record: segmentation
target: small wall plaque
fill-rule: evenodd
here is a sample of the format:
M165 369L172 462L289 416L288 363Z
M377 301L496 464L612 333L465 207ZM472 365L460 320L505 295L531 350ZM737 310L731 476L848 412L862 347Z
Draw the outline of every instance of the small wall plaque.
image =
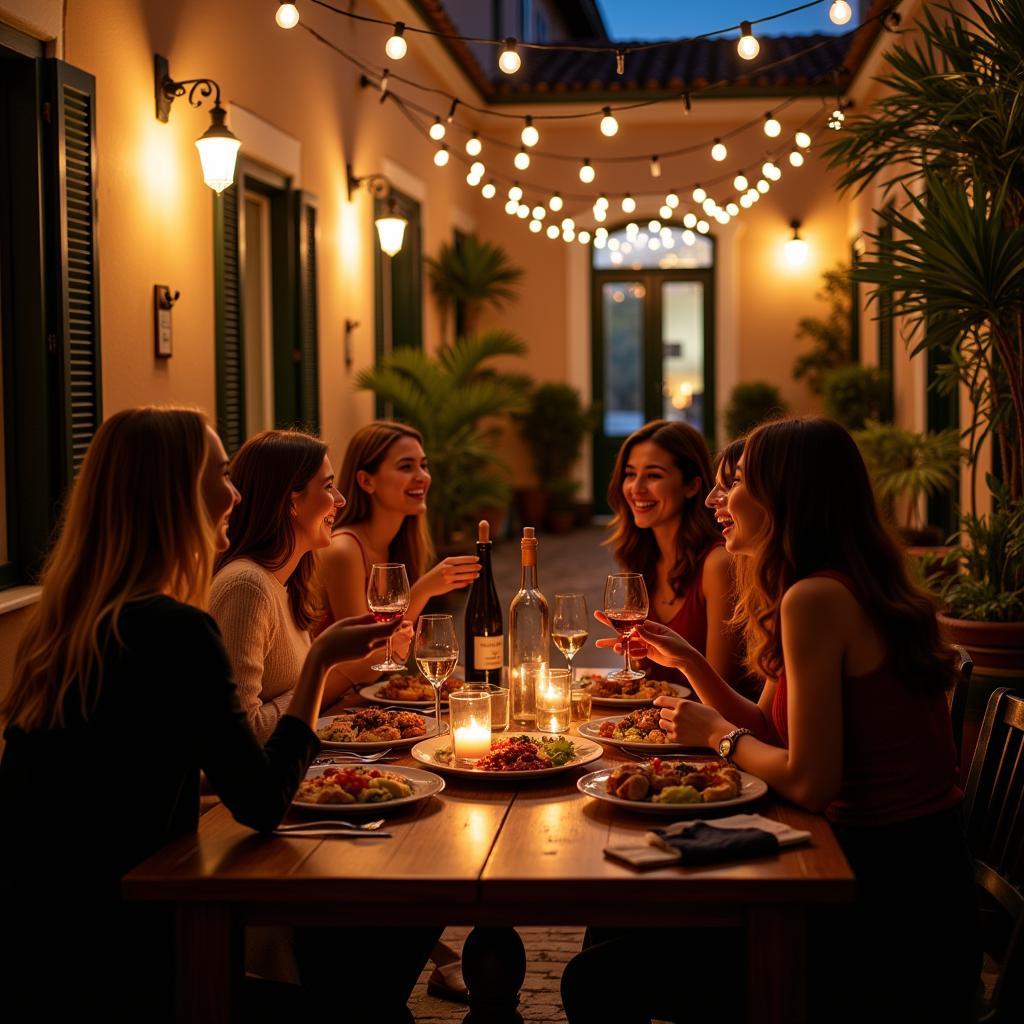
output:
M172 293L168 286L157 284L154 288L154 312L155 354L157 358L170 358L173 354L172 308L180 296L180 292L176 291Z

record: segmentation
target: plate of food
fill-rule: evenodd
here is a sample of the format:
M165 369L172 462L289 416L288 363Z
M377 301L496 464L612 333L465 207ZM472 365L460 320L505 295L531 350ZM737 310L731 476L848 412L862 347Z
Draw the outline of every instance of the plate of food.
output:
M588 764L602 756L604 748L590 740L562 735L535 733L496 736L492 741L490 754L471 767L453 763L451 741L445 737L424 740L414 746L411 753L416 760L435 769L461 775L488 778L534 778L549 775Z
M434 691L428 681L420 675L412 673L395 673L375 683L363 687L358 691L364 699L372 703L401 706L430 708L434 707ZM448 694L464 685L463 678L450 677L441 688L441 703L446 705Z
M426 737L437 737L439 733L437 719L408 710L397 710L373 707L352 710L318 719L316 732L326 750L347 750L366 752L391 748L409 747ZM448 725L442 722L440 728L441 736L448 731Z
M581 670L577 675L574 685L584 689L591 694L593 705L612 707L639 707L650 705L657 696L689 697L691 690L684 686L666 681L648 678L629 680L618 680L610 678L606 671Z
M587 774L578 780L577 787L584 794L629 810L675 817L696 817L719 809L730 808L753 802L765 795L769 788L764 781L738 769L722 759L698 760L653 758L650 762L627 763Z
M376 812L383 809L410 804L440 793L445 789L445 781L435 774L415 768L395 767L382 768L371 765L329 765L310 769L300 785L292 805L305 810L343 810L345 814L366 811Z
M579 735L617 746L648 752L686 749L681 745L672 743L659 724L661 709L654 707L647 707L634 710L625 715L595 719L580 725Z

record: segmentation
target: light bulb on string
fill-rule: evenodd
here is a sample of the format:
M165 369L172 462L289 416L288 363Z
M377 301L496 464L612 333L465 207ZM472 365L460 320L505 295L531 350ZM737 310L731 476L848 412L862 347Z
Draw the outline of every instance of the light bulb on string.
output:
M829 9L828 15L831 22L836 25L844 25L848 23L852 16L852 9L847 0L834 0Z
M482 177L486 172L486 166L480 161L475 161L470 168L471 173L478 177Z
M530 214L530 209L528 205L524 204L521 204L517 207L516 214L519 219L527 219Z
M441 144L435 153L433 159L436 166L443 167L448 164L450 155L446 144Z
M692 198L695 203L703 203L707 196L706 191L699 185L697 185L692 192Z
M606 210L610 204L606 194L601 193L595 201L594 205L595 209L599 207Z
M600 122L600 130L603 135L610 138L616 135L619 129L619 125L617 120L612 113L609 106L603 107L603 116Z
M702 204L702 207L705 213L712 214L715 209L717 209L717 205L711 197L706 197Z
M740 211L739 208L735 202L729 202L725 208L730 217L734 217L738 215Z
M586 245L590 243L591 237L590 233L586 230L583 230L578 233L577 239L581 245Z
M716 220L724 226L730 222L731 218L727 211L719 208L714 215Z
M781 177L781 173L775 164L770 160L763 163L761 170L764 177L772 181L777 181Z
M520 70L522 63L517 47L517 40L513 37L509 37L504 40L503 48L498 59L498 67L504 73L510 75L514 74Z
M280 2L275 15L276 24L283 29L290 29L295 27L301 18L295 2Z
M757 57L760 48L758 40L753 34L750 22L746 21L741 21L740 26L741 34L737 44L737 51L740 57L746 60L752 60Z
M770 138L774 138L779 136L781 132L781 125L771 112L766 113L763 128L764 134Z
M446 127L439 117L435 117L435 119L429 130L429 137L435 141L440 141L445 137L446 131Z
M523 198L523 191L520 185L516 181L509 189L507 195L508 199L516 201L517 203Z
M707 234L711 228L709 224L706 220L700 219L696 226L698 232L702 234Z
M788 159L790 163L793 167L801 167L804 163L804 155L798 150L794 150L789 154Z
M694 246L696 239L694 233L692 230L687 229L682 232L682 241L688 246Z
M529 222L529 230L533 233L538 233L542 230L543 226L539 220L534 219Z
M561 227L563 231L572 231L575 227L575 223L574 219L570 217L565 217L561 222Z
M529 168L530 164L530 157L525 148L526 147L520 147L514 158L514 166L519 170L525 170Z
M542 220L546 217L547 211L543 205L535 205L532 210L532 215L535 220Z
M472 157L478 156L482 151L482 142L476 132L473 132L471 136L467 139L465 147L467 154Z
M625 195L621 201L621 209L623 213L632 214L636 209L636 200L630 195Z
M607 218L606 208L597 206L595 206L593 210L593 215L595 220L600 223L604 222Z
M828 121L828 127L833 130L838 131L841 129L845 120L845 115L841 109L837 107L832 113Z
M606 236L603 236L595 234L594 241L594 247L597 249L603 249L607 246L607 241Z
M737 192L744 192L748 187L748 180L741 172L734 178L733 185Z
M538 130L533 124L533 120L531 116L526 116L524 120L524 126L521 132L521 141L524 146L531 147L535 146L539 141L540 136Z
M768 181L761 177L756 184L757 192L763 195L768 193L770 189L770 185Z
M560 233L558 226L554 224L550 224L546 230L546 234L548 238L553 240L558 238Z
M659 209L659 215L662 219L667 220L671 218L673 213L672 208L666 205L662 205Z
M654 233L659 232L662 227L661 222L655 219L651 219L648 224L648 230Z
M653 178L659 178L661 175L661 166L660 161L657 155L651 156L649 167L650 173Z
M575 233L572 229L563 231L562 237L565 242L569 243L575 240Z
M472 187L475 187L479 185L481 179L479 175L476 175L471 171L466 174L466 183Z
M518 201L509 198L504 207L506 214L515 215L518 209Z
M728 152L726 147L719 139L715 139L711 151L711 158L717 162L722 162L727 158Z
M495 197L497 190L496 185L492 182L488 182L483 187L481 191L482 197L488 200Z
M559 212L563 207L563 202L562 198L558 192L555 192L549 200L547 206L553 212Z
M760 194L756 188L750 188L744 194L751 204L758 202L760 198Z
M671 192L666 195L665 200L665 205L674 210L679 207L680 201L678 194Z
M804 131L795 132L794 141L797 146L802 149L806 149L810 147L812 141L810 135Z
M697 218L695 214L691 212L687 212L683 218L683 224L685 228L690 229L694 228L697 223Z
M404 37L405 26L403 22L399 21L394 23L393 35L385 42L385 51L388 58L395 61L403 59L407 53L407 42Z
M585 184L590 184L595 180L596 172L594 168L591 164L589 158L585 158L582 163L579 169L579 180Z
M745 193L740 197L739 204L742 208L747 209L751 207L752 203L751 196L747 193Z

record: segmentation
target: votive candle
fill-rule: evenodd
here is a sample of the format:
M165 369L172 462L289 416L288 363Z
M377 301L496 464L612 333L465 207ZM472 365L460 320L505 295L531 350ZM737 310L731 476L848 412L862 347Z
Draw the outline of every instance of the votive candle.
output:
M567 731L570 723L570 672L565 669L551 669L538 677L536 687L536 722L539 731L554 733Z

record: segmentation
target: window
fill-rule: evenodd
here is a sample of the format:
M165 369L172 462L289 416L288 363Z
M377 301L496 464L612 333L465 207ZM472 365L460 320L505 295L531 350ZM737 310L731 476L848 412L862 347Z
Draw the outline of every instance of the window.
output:
M0 450L3 455L0 520L0 587L31 581L40 566L64 492L77 471L101 417L98 282L96 223L95 79L60 61L42 58L42 45L0 24L0 388Z

